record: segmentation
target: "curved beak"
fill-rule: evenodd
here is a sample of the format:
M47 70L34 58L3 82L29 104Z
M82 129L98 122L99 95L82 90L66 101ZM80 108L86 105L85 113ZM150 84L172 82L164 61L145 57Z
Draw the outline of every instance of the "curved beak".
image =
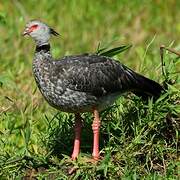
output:
M25 36L29 34L27 32L23 32L22 35L23 36Z
M22 36L25 36L29 34L28 31L24 30L22 33Z
M22 36L30 35L29 34L29 29L27 28L22 32Z

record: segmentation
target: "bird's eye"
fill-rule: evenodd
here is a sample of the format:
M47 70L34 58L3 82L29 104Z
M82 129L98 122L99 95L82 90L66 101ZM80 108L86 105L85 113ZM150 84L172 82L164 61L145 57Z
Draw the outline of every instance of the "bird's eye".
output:
M30 33L31 32L37 29L38 27L38 25L36 24L34 25L32 25L29 29Z

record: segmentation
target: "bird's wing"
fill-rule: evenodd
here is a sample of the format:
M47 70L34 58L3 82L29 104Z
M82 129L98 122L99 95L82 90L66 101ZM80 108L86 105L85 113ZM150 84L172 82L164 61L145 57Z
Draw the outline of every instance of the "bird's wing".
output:
M61 60L57 61L55 68L51 77L58 79L63 82L62 84L68 88L75 91L86 92L98 97L113 93L126 91L132 89L134 84L136 83L136 79L133 75L131 70L118 62L107 57L95 55L81 55L79 56L71 56L65 57Z

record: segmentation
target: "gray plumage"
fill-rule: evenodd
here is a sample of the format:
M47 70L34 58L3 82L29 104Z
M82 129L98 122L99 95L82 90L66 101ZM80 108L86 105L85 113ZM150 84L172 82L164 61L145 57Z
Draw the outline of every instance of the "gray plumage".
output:
M27 33L34 38L37 44L33 65L33 71L36 82L42 94L49 104L62 111L69 112L81 112L90 111L94 108L101 110L105 108L114 102L118 96L127 91L131 91L144 97L149 96L153 96L158 97L162 91L162 87L157 83L136 73L127 67L111 58L93 54L89 54L73 56L67 56L59 60L54 60L51 55L50 50L50 46L48 42L51 34L57 35L55 31L51 28L47 28L48 26L38 21L33 21L28 24L26 30L33 25L31 24L37 24L40 26L46 26L43 39L43 29L37 30L37 35L34 31L32 36L31 34L33 32ZM23 33L26 34L27 30ZM39 34L41 38L38 38Z

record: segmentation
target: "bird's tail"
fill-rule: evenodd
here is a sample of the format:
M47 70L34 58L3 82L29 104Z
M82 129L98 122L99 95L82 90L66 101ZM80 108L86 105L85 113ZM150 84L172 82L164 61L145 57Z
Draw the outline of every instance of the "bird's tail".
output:
M159 97L164 90L162 86L158 83L139 74L130 70L127 71L131 74L131 78L132 76L134 80L133 89L133 91L132 92L138 96L140 96L144 99L147 99L149 97L154 97L154 99L160 98Z
M139 96L140 96L144 99L147 99L149 97L154 97L154 99L155 99L159 98L163 90L164 90L162 86L158 83L143 76L139 75L138 80L139 78L139 87L136 89L135 89L134 93Z

